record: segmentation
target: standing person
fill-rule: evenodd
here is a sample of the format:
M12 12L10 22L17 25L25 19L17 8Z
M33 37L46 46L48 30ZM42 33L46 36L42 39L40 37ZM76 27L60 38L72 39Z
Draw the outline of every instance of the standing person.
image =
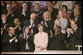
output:
M55 24L53 25L57 25L61 27L61 32L64 34L66 34L67 23L67 19L63 17L63 15L62 11L59 11L58 13L58 17L55 21Z
M67 7L68 6L64 5L62 7L63 16L67 19L67 27L69 27L69 22L71 14L71 12L69 12Z
M11 52L18 51L18 38L16 34L15 36L15 31L13 27L9 27L8 32L8 34L4 36L3 41L4 44L3 51L7 52Z
M42 19L43 18L41 18L44 11L45 10L39 7L41 6L37 3L36 5L35 3L34 9L31 11L34 12L36 15L36 17L40 23Z
M30 18L30 20L25 21L25 24L24 29L27 25L28 26L30 31L29 30L30 35L33 35L37 33L38 32L37 27L37 26L39 23L36 17L36 14L35 13L31 13Z
M22 34L22 29L23 25L20 21L19 18L15 18L14 20L14 24L12 26L14 27L15 31L15 32L18 36L21 32Z
M41 24L39 24L38 27L39 32L36 34L35 34L34 38L35 50L36 51L46 51L48 43L48 37L47 32L46 34L43 30L43 25Z
M47 11L48 12L44 12L43 15L43 21L41 21L41 24L45 25L43 27L44 32L47 32L48 34L48 50L49 48L49 44L50 46L52 36L54 33L54 28L53 30L54 22L50 20L49 19L49 12Z
M61 33L61 27L60 26L56 26L55 29L55 33L52 39L52 44L51 42L50 49L53 50L65 50L65 44L66 36L65 35Z
M19 15L21 23L23 23L27 20L30 20L30 17L31 11L30 11L28 6L26 2L25 2L23 3L22 4L22 10L20 11L20 15Z
M78 23L78 27L81 28L82 28L82 14L81 14L79 9L75 8L74 9L74 13L72 17L71 15L71 19L72 19L76 22Z
M30 36L29 31L29 27L26 27L25 30L25 32L20 34L19 37L20 49L21 47L20 51L34 51L34 46L32 36Z
M77 50L75 46L76 45L82 45L82 32L81 28L78 27L78 23L74 21L72 21L71 24L71 28L67 28L67 35L68 33L67 37L69 38L69 44L70 48L68 49L73 50Z

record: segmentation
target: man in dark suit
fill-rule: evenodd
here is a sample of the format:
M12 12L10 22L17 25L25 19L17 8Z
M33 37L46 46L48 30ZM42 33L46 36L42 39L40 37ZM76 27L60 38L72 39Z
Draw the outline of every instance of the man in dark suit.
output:
M18 35L22 33L22 29L23 25L20 21L19 18L15 18L14 20L14 24L11 26L14 27L16 35L17 34Z
M30 36L29 31L29 27L25 27L25 32L20 34L19 37L20 49L20 51L24 51L22 52L27 51L34 51L34 49L33 38L34 37Z
M82 28L82 13L81 15L79 8L78 11L75 7L74 9L74 13L71 17L71 19L72 19L76 22L77 22L79 28Z
M30 20L30 16L31 12L28 8L28 6L26 2L25 1L22 5L22 11L21 9L19 17L22 23L23 23L27 20Z
M67 31L69 40L70 50L77 50L75 46L76 45L82 45L82 32L81 28L78 27L77 22L73 21L71 23L71 28L68 28Z
M36 4L35 5L32 11L33 12L37 15L36 16L37 19L40 23L42 20L42 15L44 11L44 9L42 9L38 3Z
M9 27L8 32L8 34L4 36L3 41L2 41L4 44L3 51L6 52L11 52L18 51L18 44L17 46L18 42L18 38L15 34L15 31L13 27Z
M36 20L36 14L35 13L31 13L30 18L31 19L25 22L25 27L28 26L29 27L29 31L30 35L33 35L37 33L38 32L37 27L38 23L39 24L38 20Z

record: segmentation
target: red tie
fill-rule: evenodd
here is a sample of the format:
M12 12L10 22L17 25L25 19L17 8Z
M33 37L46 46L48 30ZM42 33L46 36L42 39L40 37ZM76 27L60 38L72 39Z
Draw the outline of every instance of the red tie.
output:
M32 33L32 27L30 30L30 33Z

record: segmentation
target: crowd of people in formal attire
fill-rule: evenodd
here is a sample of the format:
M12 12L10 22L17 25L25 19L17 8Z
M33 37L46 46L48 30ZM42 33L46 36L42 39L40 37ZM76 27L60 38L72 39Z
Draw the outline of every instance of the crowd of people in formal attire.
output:
M1 1L1 51L4 52L35 52L39 51L54 50L76 50L78 49L74 46L77 45L82 45L82 2L80 1Z

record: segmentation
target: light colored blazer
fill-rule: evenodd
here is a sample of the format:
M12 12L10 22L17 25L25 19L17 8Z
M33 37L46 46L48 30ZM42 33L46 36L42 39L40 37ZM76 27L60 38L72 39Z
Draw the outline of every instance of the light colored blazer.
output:
M46 51L48 43L48 37L47 33L43 32L41 33L39 33L35 34L34 38L35 50L36 51ZM43 50L39 50L41 49L37 47L39 46L41 46L46 49Z

